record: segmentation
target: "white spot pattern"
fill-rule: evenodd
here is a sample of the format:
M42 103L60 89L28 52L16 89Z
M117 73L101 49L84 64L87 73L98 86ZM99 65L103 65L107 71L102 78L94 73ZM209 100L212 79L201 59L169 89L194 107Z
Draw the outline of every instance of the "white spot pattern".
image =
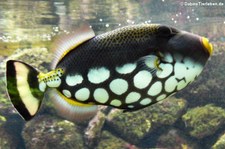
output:
M178 82L177 81L175 77L173 76L169 78L165 81L165 91L170 93L170 92L174 91L176 87Z
M118 67L116 67L116 71L121 74L128 74L134 71L136 67L136 64L129 63L122 66Z
M162 64L164 63L160 64L159 67L163 70L161 71L157 71L156 74L158 78L165 78L169 76L173 71L173 66L170 64Z
M179 79L182 79L186 74L187 76L187 70L185 65L181 63L177 62L179 63L175 63L174 67L175 77Z
M133 103L139 100L141 96L140 93L134 92L132 92L128 94L125 101L127 104L132 103Z
M185 86L186 88L187 83L183 80L182 80L178 83L177 88L177 90L180 90L184 88Z
M123 79L118 78L118 79L113 80L110 84L109 86L112 92L118 95L121 95L126 92L128 88L128 84L127 81L126 81Z
M94 95L95 100L100 103L106 103L108 101L109 97L108 93L105 89L101 88L97 88L94 92L93 97Z
M83 77L81 75L77 74L73 75L69 75L67 76L65 82L66 80L67 85L72 86L74 86L78 84L81 84L83 80Z
M199 65L200 64L195 64L195 67L188 70L187 71L187 75L185 75L185 80L186 78L187 82L191 82L194 81L195 77L196 77L200 74L203 69L203 66Z
M43 81L39 83L39 90L43 92L45 91L47 86L46 83L44 83Z
M148 91L148 94L151 96L155 96L159 94L162 90L162 83L159 81L156 82L152 85Z
M90 94L90 92L88 88L82 88L78 90L77 90L75 94L75 98L80 101L85 101L89 98Z
M149 98L144 98L146 99L142 99L140 103L142 105L147 105L151 103L153 101Z
M158 96L156 100L159 101L160 101L166 98L166 96L167 95L163 94L159 96Z
M110 71L104 67L100 67L102 68L94 68L90 69L87 76L88 76L88 80L92 83L97 84L101 83L107 80L110 76Z
M62 90L62 92L67 98L71 98L71 94L69 90Z
M118 107L121 106L122 102L120 100L116 99L112 100L112 102L111 100L110 105Z
M51 80L47 82L47 86L50 87L54 88L59 87L61 83L61 79L57 79L59 80Z
M139 72L134 76L134 86L140 89L143 89L147 87L151 81L152 80L152 76L151 73L146 70L143 70Z
M134 106L132 105L128 105L128 108L134 108Z

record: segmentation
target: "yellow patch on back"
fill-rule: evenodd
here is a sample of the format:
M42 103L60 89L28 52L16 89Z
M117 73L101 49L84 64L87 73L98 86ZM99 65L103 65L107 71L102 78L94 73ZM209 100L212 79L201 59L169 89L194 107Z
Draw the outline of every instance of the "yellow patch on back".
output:
M40 82L44 81L45 83L48 82L49 79L55 79L59 77L61 77L64 72L62 68L58 68L56 69L51 71L45 74L43 73L38 73L40 74L36 77L38 77L38 81Z

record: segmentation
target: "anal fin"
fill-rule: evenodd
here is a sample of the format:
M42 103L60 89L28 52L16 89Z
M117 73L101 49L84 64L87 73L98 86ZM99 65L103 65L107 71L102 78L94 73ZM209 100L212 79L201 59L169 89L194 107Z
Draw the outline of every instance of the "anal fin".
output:
M57 90L53 90L50 92L51 98L56 109L59 115L71 121L83 121L92 118L97 112L98 106L96 105L92 105L80 103L71 99L68 98L63 95L58 91Z

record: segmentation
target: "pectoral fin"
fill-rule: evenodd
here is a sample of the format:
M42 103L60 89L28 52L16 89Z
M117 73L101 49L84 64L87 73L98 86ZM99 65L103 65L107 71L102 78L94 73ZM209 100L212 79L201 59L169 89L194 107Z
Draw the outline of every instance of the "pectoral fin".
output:
M156 76L156 72L157 74L161 73L162 69L160 66L160 58L158 56L154 55L151 55L143 57L138 60L138 65L140 68L141 69L149 71L151 73L153 77Z

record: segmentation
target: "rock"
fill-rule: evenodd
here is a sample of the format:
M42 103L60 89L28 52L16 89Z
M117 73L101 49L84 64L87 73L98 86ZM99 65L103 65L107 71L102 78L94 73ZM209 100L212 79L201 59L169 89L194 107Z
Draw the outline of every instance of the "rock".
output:
M0 134L2 139L6 138L9 145L10 143L10 149L23 149L25 148L23 140L21 136L22 129L24 125L24 121L19 115L11 114L6 117L7 120L5 122L1 127L3 134Z
M156 144L156 148L160 148L173 149L191 149L196 148L196 149L198 148L197 145L196 145L186 137L180 132L179 131L179 130L174 129L170 129L169 131L161 135L158 140Z
M0 116L0 137L1 135L0 140L0 148L9 149L16 149L15 145L16 146L17 145L15 140L14 142L13 139L12 135L11 135L7 132L5 127L7 123L6 123L7 121L5 117L1 115Z
M138 148L134 145L130 144L126 142L120 138L116 137L109 132L107 131L103 131L102 134L101 140L99 142L97 147L95 148L98 149L136 149Z
M36 149L51 148L58 149L67 148L80 149L84 148L84 142L82 138L82 136L79 132L78 126L73 123L66 120L62 120L51 115L48 116L46 115L44 116L38 116L31 120L31 121L27 122L22 133L23 139L24 137L25 144L28 149Z
M49 49L43 48L35 48L33 49L18 49L10 56L2 62L0 64L0 72L5 72L6 62L9 60L20 60L44 72L48 71L47 70L50 66L51 60L52 62L53 57L52 53L47 50Z
M124 113L120 110L114 110L108 115L107 120L107 124L109 128L109 130L115 131L119 136L128 142L132 142L134 144L138 144L139 141L154 130L159 127L161 127L164 125L172 125L182 114L186 106L186 101L183 99L177 99L172 97L162 102L152 105L151 106L144 109L139 110L135 112L128 112Z
M224 124L225 122L225 110L224 110L220 107L215 106L211 104L207 105L206 106L193 108L187 111L187 113L182 116L182 120L183 120L187 128L186 128L189 132L190 135L196 138L200 139L214 134L216 130L218 130L220 126Z
M1 89L5 87L5 85L0 81L0 112L2 115L7 116L11 114L14 114L15 112L14 108L11 103L7 96L6 91L5 93L5 89L3 90L1 90ZM3 87L2 86L3 84Z
M98 111L95 117L90 121L88 126L86 130L85 131L85 143L88 147L92 147L92 148L98 144L99 140L101 137L102 129L104 125L106 117L105 114L100 111Z
M223 134L216 142L212 147L212 149L224 149L225 147L225 133L223 133Z
M12 138L8 133L1 129L3 128L0 128L0 129L0 136L1 134L0 141L0 148L7 149L16 149L16 148L13 144L13 142L11 138Z

